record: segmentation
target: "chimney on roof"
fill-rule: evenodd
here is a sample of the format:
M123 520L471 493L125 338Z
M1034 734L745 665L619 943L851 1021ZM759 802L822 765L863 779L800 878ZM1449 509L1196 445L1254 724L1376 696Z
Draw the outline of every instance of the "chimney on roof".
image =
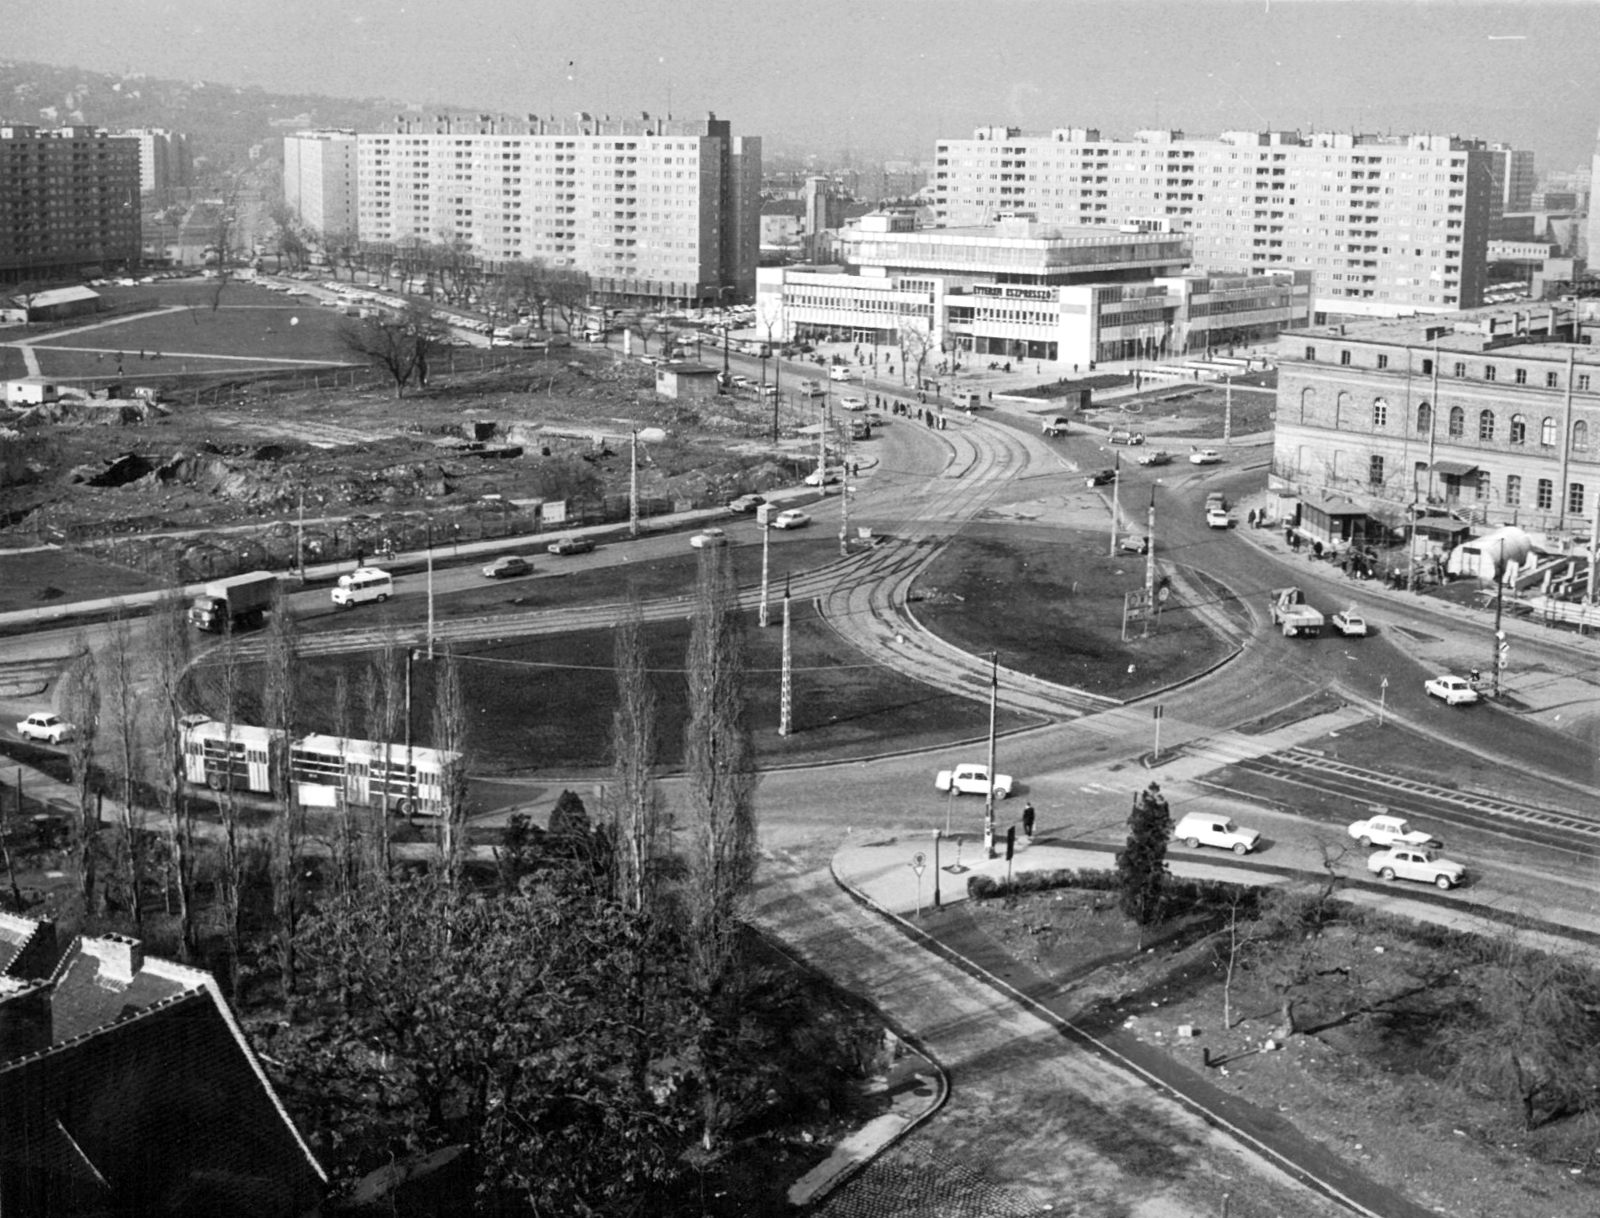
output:
M49 1046L53 1037L51 998L53 987L49 981L35 980L15 985L15 989L0 989L0 1063L9 1062L43 1050Z
M124 935L112 933L96 938L84 938L80 944L84 953L100 961L99 973L103 979L120 984L129 984L142 968L144 959L141 941Z

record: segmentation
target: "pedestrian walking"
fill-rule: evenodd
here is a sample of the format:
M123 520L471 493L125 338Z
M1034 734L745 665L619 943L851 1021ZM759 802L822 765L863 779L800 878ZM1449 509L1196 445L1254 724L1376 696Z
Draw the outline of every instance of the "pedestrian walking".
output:
M1031 802L1027 802L1022 811L1022 823L1023 835L1031 840L1034 834L1035 818L1035 809Z

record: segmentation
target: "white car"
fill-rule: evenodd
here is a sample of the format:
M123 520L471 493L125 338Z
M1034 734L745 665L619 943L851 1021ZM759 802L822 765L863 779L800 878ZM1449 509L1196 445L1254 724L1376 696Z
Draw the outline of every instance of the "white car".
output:
M781 529L789 529L807 526L811 521L810 515L799 509L787 509L776 515L771 522L771 527Z
M1221 462L1222 458L1220 453L1216 449L1206 448L1193 451L1189 456L1190 463L1198 465L1216 464Z
M1180 820L1174 830L1173 837L1190 847L1213 846L1241 855L1249 853L1257 847L1260 839L1260 831L1238 827L1230 818L1202 813L1189 813Z
M1343 611L1333 614L1330 620L1335 629L1347 637L1363 637L1367 635L1368 631L1367 625L1363 616L1358 609L1352 607Z
M987 796L990 789L987 765L958 765L954 770L940 771L936 777L936 789L942 792L953 791L956 795L969 794ZM1012 777L1002 773L995 776L994 791L996 798L1004 799L1009 797L1013 784Z
M728 539L722 529L714 527L709 527L691 537L689 544L696 549L721 547L728 545Z
M48 712L35 712L16 724L17 734L25 740L39 740L58 745L74 736L75 730L73 725Z
M1206 512L1206 523L1209 528L1219 529L1227 529L1231 527L1232 521L1227 511L1219 509L1211 509Z
M1443 842L1432 834L1412 829L1404 818L1386 814L1376 814L1368 818L1352 823L1348 828L1348 834L1366 848L1374 846L1386 847L1401 846L1442 848Z
M1467 704L1476 703L1479 699L1478 691L1464 678L1451 675L1440 675L1425 681L1425 693L1441 699L1450 705Z
M829 379L838 382L847 382L851 380L851 372L847 367L841 366L834 366L829 369Z
M836 470L829 469L825 473L814 470L804 477L804 485L811 486L831 485L839 482L839 476Z
M864 398L857 396L847 396L841 399L841 407L847 411L857 412L866 410L867 406L867 402Z
M1410 846L1398 846L1371 854L1368 860L1368 870L1387 880L1403 879L1433 884L1444 891L1460 885L1465 877L1465 868L1460 864L1446 859L1425 848Z

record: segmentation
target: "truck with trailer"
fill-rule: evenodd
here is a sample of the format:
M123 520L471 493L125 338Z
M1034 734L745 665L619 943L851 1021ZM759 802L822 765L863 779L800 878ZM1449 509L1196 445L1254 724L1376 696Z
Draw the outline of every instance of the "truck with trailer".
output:
M1270 612L1273 623L1280 627L1285 637L1315 637L1320 635L1325 621L1324 615L1305 602L1303 591L1297 587L1289 587L1273 591L1270 595Z
M255 572L208 582L187 611L190 624L203 631L217 633L252 630L263 625L278 579L277 575L270 572Z

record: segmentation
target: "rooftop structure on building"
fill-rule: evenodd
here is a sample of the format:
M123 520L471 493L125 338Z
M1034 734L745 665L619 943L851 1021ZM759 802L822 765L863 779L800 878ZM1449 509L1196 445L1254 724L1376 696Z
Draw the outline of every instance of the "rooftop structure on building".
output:
M523 259L587 272L595 299L611 304L720 303L753 293L760 234L761 140L734 134L727 119L613 118L582 113L570 118L475 116L399 117L391 131L357 136L358 230L363 241L394 242L416 239L465 242L491 270Z
M52 925L0 912L0 1212L11 1214L82 1213L243 1213L294 1218L315 1208L327 1178L288 1116L214 980L203 971L146 956L139 941L118 935L80 938L59 955Z
M137 264L140 256L140 165L138 140L82 125L45 130L31 124L0 124L0 283L79 276L94 267L104 272Z
M1384 136L1330 132L1234 131L1202 138L1171 130L1143 130L1124 140L1090 128L1065 127L1032 135L1010 127L982 127L966 140L939 139L933 181L936 222L951 225L986 223L1005 213L1025 213L1045 222L1098 227L1159 220L1189 237L1198 268L1259 272L1297 268L1316 272L1316 311L1325 317L1452 311L1480 304L1495 168L1488 144L1451 135Z
M1337 495L1365 508L1372 518L1394 522L1421 511L1450 514L1477 524L1519 524L1552 549L1589 530L1600 487L1600 351L1590 343L1600 328L1600 312L1589 301L1489 307L1455 314L1312 327L1283 337L1278 343L1279 379L1273 472L1280 484L1303 496Z

